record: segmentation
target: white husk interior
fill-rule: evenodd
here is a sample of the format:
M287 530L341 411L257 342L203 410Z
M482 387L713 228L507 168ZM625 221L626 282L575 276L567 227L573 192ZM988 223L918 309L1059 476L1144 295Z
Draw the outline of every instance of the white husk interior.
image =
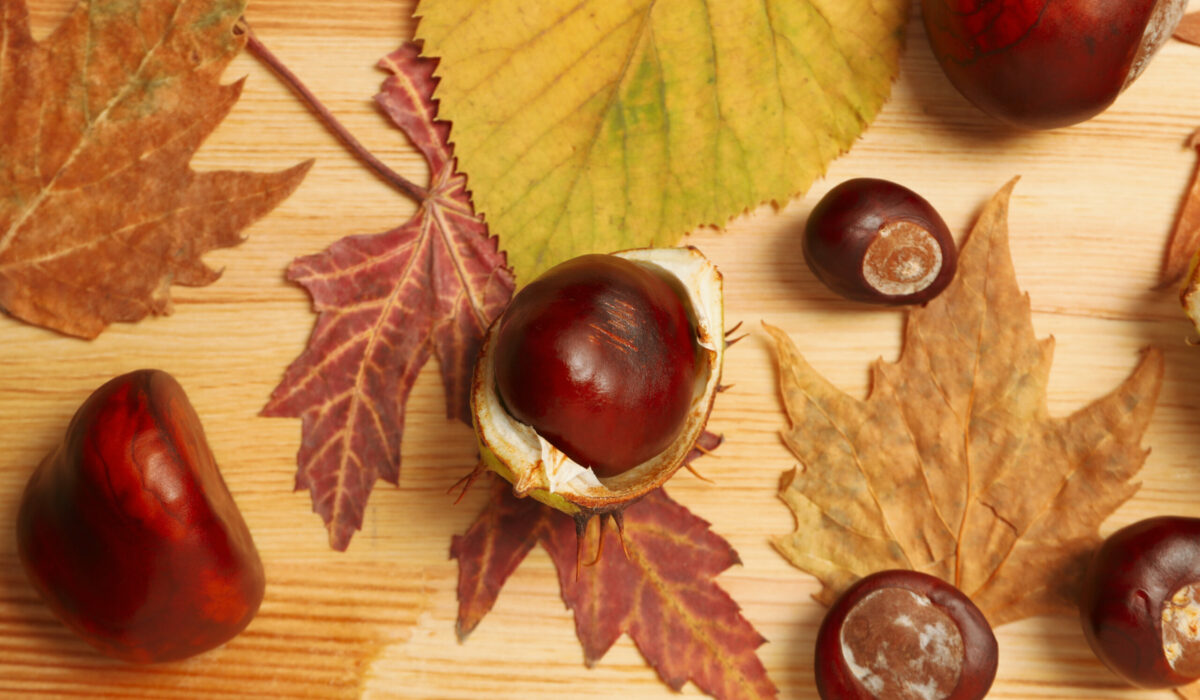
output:
M1126 88L1143 73L1153 57L1172 35L1183 16L1187 7L1187 0L1159 0L1148 23L1141 43L1122 89Z
M494 325L485 340L485 346L473 389L473 403L477 430L482 440L495 456L517 472L521 465L535 465L521 473L514 473L514 486L519 494L537 487L555 493L585 495L602 498L613 495L623 482L636 478L637 473L654 469L658 460L666 457L670 450L609 481L609 486L599 480L591 469L575 462L536 433L531 427L512 418L503 407L496 393L491 348L496 329ZM701 432L719 379L724 346L722 282L719 272L702 254L691 248L625 250L615 255L641 263L651 263L675 276L680 281L680 289L686 291L696 319L699 344L708 351L709 370L698 377L691 414L681 435L690 435L689 448Z

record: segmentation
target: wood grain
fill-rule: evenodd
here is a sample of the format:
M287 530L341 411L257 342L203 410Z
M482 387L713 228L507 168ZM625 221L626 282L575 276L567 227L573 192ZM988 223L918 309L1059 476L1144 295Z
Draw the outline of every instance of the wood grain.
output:
M231 66L229 80L248 75L244 97L196 158L195 168L278 169L315 156L316 165L296 195L250 230L243 246L207 256L225 275L210 288L176 288L174 315L111 329L93 343L69 339L0 318L0 532L9 534L24 482L86 395L114 374L150 365L172 372L189 393L266 562L269 589L261 612L245 633L220 650L189 661L150 668L117 665L89 651L49 615L22 576L11 534L0 535L0 696L121 697L674 698L625 638L594 669L586 668L548 558L537 550L506 586L495 609L463 645L454 638L454 563L447 558L450 536L463 531L482 505L481 488L455 506L445 492L474 462L473 440L467 426L447 422L434 366L427 367L410 399L400 488L381 485L371 499L364 528L344 554L333 553L305 494L292 491L300 422L256 416L285 367L303 347L314 318L305 292L282 279L287 262L348 234L385 231L407 218L414 206L356 164L275 79L246 55ZM722 231L698 230L688 239L717 261L727 280L727 318L744 322L751 335L728 354L726 376L735 389L721 395L709 426L728 440L717 455L696 465L716 486L682 473L668 490L732 542L745 562L719 579L769 641L760 652L783 698L815 698L810 657L822 609L809 599L817 584L773 552L767 539L793 525L775 491L779 474L795 465L777 436L784 422L761 320L785 329L815 367L848 392L865 392L868 362L897 356L901 315L837 301L812 278L799 253L798 232L813 201L843 178L868 175L899 180L930 198L960 235L989 196L1013 175L1022 175L1011 209L1012 248L1019 281L1032 298L1035 330L1058 341L1048 400L1052 414L1066 414L1119 382L1133 365L1139 348L1155 343L1167 353L1167 384L1146 441L1152 448L1140 493L1111 519L1105 531L1154 514L1200 515L1200 354L1172 292L1152 292L1165 242L1195 162L1184 141L1200 122L1200 49L1174 42L1110 111L1087 124L1047 133L1013 133L985 119L953 91L932 59L915 14L894 96L872 128L806 197L749 212ZM383 77L373 64L411 34L413 0L252 0L248 15L259 36L384 160L419 182L425 178L423 161L370 103ZM992 698L1169 698L1169 692L1127 690L1092 657L1075 620L1041 618L999 628L1001 663ZM29 0L37 33L48 34L74 0Z

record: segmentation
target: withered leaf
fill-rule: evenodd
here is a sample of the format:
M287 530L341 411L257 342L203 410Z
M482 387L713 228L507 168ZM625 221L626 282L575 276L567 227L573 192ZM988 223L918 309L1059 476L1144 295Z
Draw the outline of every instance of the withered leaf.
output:
M986 206L963 248L956 280L933 302L909 312L902 353L897 363L876 362L871 369L871 390L865 402L844 394L814 371L783 332L768 326L778 352L782 392L791 427L782 436L802 466L783 477L780 494L797 519L796 531L773 542L791 562L821 580L820 601L828 603L859 577L882 569L911 568L939 576L965 591L995 625L1039 614L1074 614L1077 583L1088 555L1100 541L1098 530L1103 520L1139 488L1129 481L1139 470L1148 452L1139 446L1162 384L1162 352L1148 349L1133 372L1116 390L1065 418L1049 416L1045 398L1054 340L1034 338L1028 297L1019 291L1008 248L1006 211L1015 179Z
M1193 258L1200 249L1200 161L1192 174L1191 182L1180 209L1164 255L1163 263L1158 287L1163 289L1175 286L1181 281L1188 271ZM1188 137L1187 146L1193 150L1200 150L1200 129Z
M1193 44L1200 44L1200 12L1192 12L1185 15L1177 26L1173 35L1176 39Z
M471 423L468 400L471 371L484 331L510 299L515 283L495 240L472 208L463 177L455 172L453 155L446 141L450 125L435 119L433 61L420 58L416 46L407 43L379 64L392 73L376 99L381 108L421 151L430 165L431 182L425 199L410 221L386 233L345 237L320 253L295 259L286 275L309 290L319 315L306 349L290 366L263 411L266 416L301 417L303 437L298 456L297 488L310 490L315 510L326 522L332 548L343 551L362 524L366 500L378 478L398 484L405 404L419 370L436 354L441 369L449 418Z
M488 503L466 533L452 537L450 555L460 564L457 589L459 609L456 627L459 640L465 640L493 607L504 584L547 530L560 525L559 520L571 522L566 516L555 518L556 512L532 498L518 498L512 492L511 484L490 473L485 476L492 482Z
M458 637L465 638L492 607L505 581L538 541L545 547L555 563L564 600L574 613L576 630L588 666L598 662L623 633L627 633L667 685L677 690L690 680L703 691L719 698L774 698L777 693L755 651L765 641L740 613L737 604L713 581L718 574L740 561L735 551L704 522L658 489L625 510L622 536L612 527L591 527L582 545L584 552L600 551L596 562L579 567L576 521L531 499L516 498L509 483L494 478L490 498L480 516L464 535L454 537L450 553L460 564ZM706 433L699 443L707 452L720 440ZM606 540L600 548L597 532Z
M242 45L231 29L244 7L242 0L145 0L135 3L100 0L79 3L47 40L33 41L25 0L0 0L0 309L24 321L80 337L96 337L111 321L131 322L170 311L170 286L211 284L219 275L200 260L205 251L239 244L242 229L274 208L300 184L311 162L277 173L218 172L194 173L188 165L193 153L233 108L243 84L220 85L220 74Z

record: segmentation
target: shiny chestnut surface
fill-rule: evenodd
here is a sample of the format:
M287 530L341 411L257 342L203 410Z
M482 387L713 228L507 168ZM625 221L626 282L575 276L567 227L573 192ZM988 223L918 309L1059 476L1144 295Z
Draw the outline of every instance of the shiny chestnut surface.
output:
M1174 687L1192 682L1200 676L1200 644L1183 639L1182 654L1173 668L1165 650L1164 617L1171 618L1178 610L1183 627L1188 627L1197 609L1193 601L1175 598L1181 591L1200 583L1200 519L1176 516L1161 516L1137 522L1113 533L1098 549L1088 567L1080 597L1080 614L1084 633L1094 652L1112 671L1133 685L1150 688ZM1193 610L1179 610L1176 603Z
M857 178L840 183L828 192L814 207L806 221L802 249L807 264L816 277L832 291L850 300L883 305L923 304L941 293L952 280L957 267L957 250L948 227L930 203L912 190L891 181L873 178Z
M1165 40L1183 12L1184 0L926 0L921 3L925 27L933 52L951 82L969 100L989 115L1021 128L1045 129L1069 125L1091 118L1111 105L1148 59L1142 45L1151 22L1161 23L1150 33Z
M672 285L649 268L615 256L585 254L554 267L517 293L501 318L495 349L496 386L507 410L580 465L592 467L600 478L621 473L665 450L681 432L690 411L700 364L694 329L682 297Z
M87 399L72 420L63 441L31 475L20 505L16 528L19 557L31 582L54 613L83 639L107 655L133 662L162 662L192 656L224 643L240 632L255 615L264 594L264 571L252 538L220 474L198 418L179 384L165 372L144 369L108 381Z
M998 645L989 625L979 609L953 585L927 574L908 570L889 570L872 574L856 582L830 608L818 632L815 655L815 674L819 696L825 700L901 700L934 697L944 700L979 700L985 697L994 679L998 663ZM922 691L906 692L904 686L910 683ZM856 647L864 658L853 658ZM863 644L869 651L862 653Z

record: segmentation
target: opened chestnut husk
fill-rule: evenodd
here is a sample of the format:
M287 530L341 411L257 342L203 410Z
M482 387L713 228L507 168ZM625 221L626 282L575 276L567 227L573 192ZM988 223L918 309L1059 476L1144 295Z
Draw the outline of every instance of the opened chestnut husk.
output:
M552 269L520 291L486 335L473 378L472 411L483 464L513 484L515 494L529 496L577 518L618 511L667 481L681 466L704 429L719 387L725 346L721 274L696 248L681 248L628 250L608 256L583 256ZM510 392L509 402L527 403L549 421L561 414L573 416L580 433L596 432L597 439L580 451L560 440L561 424L543 435L533 425L516 417L499 390L501 373L513 374L510 384L531 383ZM670 436L650 457L622 442L659 440L639 433L639 424L656 423ZM661 392L677 394L680 384L686 387L681 410L669 420L660 421L660 413L674 413L681 400L659 401L658 390L641 386L659 382L660 375L671 375ZM621 453L613 464L580 464L580 455L612 451ZM676 333L680 314L685 314L689 350L679 350L678 341L659 337ZM507 324L521 324L522 331L506 342L530 345L515 352L502 347ZM662 296L665 288L674 298Z

